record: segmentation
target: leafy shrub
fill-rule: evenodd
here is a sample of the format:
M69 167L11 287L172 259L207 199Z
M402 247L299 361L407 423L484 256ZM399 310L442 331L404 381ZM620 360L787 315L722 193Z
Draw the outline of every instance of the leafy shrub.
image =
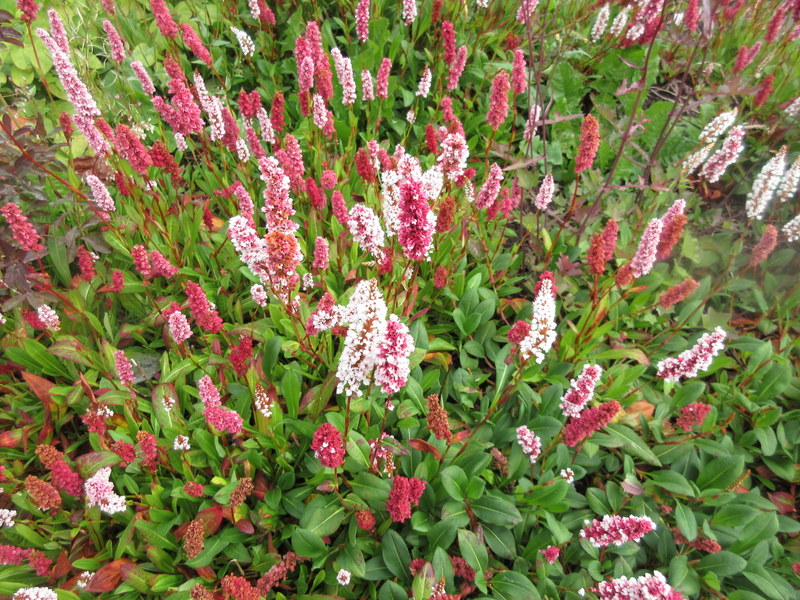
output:
M3 145L0 184L3 354L1 592L17 598L349 598L725 598L739 600L791 598L800 568L795 493L800 435L796 267L798 156L797 44L800 4L647 0L635 3L382 2L326 3L106 1L62 5L47 13L28 0L0 12L7 59L0 67Z

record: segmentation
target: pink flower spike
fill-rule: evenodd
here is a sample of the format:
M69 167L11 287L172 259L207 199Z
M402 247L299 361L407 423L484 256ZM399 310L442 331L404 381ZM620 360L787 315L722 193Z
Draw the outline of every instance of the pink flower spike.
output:
M312 267L315 269L325 269L328 267L329 259L329 245L326 239L322 237L317 237L315 241L314 256Z
M631 271L635 277L641 277L649 273L656 261L658 246L661 238L661 234L663 227L663 220L656 218L650 221L642 236L636 253L630 263L631 267Z
M118 63L122 63L126 57L126 53L122 39L119 34L110 21L106 19L107 20L103 20L103 28L107 35L111 48L111 56L114 61Z
M599 600L684 600L683 596L668 585L665 576L656 570L653 574L646 574L637 578L630 578L625 576L609 581L604 581L598 584L597 588L590 590L598 595Z
M477 196L475 202L476 208L481 209L487 209L493 205L499 193L502 182L503 176L502 170L497 163L493 163L490 168L487 178Z
M736 126L731 130L723 143L721 148L710 157L705 163L699 173L699 175L710 183L716 183L731 164L737 160L744 148L743 140L745 135L745 130L743 126Z
M466 64L467 54L467 45L461 45L456 52L455 58L451 64L450 62L450 67L448 75L447 90L449 91L454 89L458 86L458 82L462 74Z
M129 387L133 384L134 376L130 362L127 358L123 350L118 350L114 352L115 366L120 383L125 387Z
M186 341L192 335L190 326L186 317L181 311L176 311L169 315L168 322L169 329L172 337L176 343L180 344Z
M12 231L13 238L23 250L36 252L44 250L44 246L40 243L40 236L33 227L28 219L22 212L18 205L12 202L10 202L0 207L0 212L8 223Z
M57 314L53 309L46 305L42 305L37 308L37 315L40 321L44 324L46 328L56 331L60 331L60 320Z
M372 209L363 204L358 204L349 212L349 219L347 223L348 228L355 241L365 250L369 252L375 257L379 257L385 242L385 235L380 223L380 220Z
M114 491L113 483L110 481L111 467L103 467L96 472L91 478L87 479L84 486L87 498L87 507L98 506L105 514L113 514L126 511L125 497L117 495Z
M695 426L701 425L712 408L710 405L698 402L685 405L680 411L680 415L676 421L676 425L683 430L688 432Z
M660 361L657 366L658 370L657 376L661 377L668 381L676 382L683 378L695 377L701 371L709 368L714 357L724 349L724 343L727 333L720 327L716 327L712 333L704 333L694 346L680 354L677 358L672 357Z
M383 337L377 348L377 361L374 378L376 383L380 386L383 393L390 395L397 392L405 386L410 372L409 358L415 348L413 338L410 334L407 326L401 322L396 315L390 315L386 325Z
M552 200L555 189L554 179L552 173L545 174L545 176L538 192L534 203L537 209L541 210L545 210Z
M340 431L330 423L325 423L319 427L315 433L312 441L311 448L315 452L315 456L323 466L335 469L343 465L345 453L345 444Z
M17 0L17 7L21 12L20 20L27 24L31 23L37 18L40 7L34 0Z
M572 417L577 417L583 409L586 404L591 401L596 385L599 380L603 370L597 365L586 364L578 378L570 381L571 387L563 396L560 406L565 416Z
M418 13L417 12L416 0L403 0L402 17L404 24L409 25L416 19Z
M531 464L535 464L542 450L541 439L537 436L527 426L523 425L516 429L517 440L524 453L529 456Z
M553 564L558 558L560 554L560 549L556 546L550 546L546 548L539 551L544 557L549 564Z
M500 71L493 80L491 93L489 110L487 114L487 121L494 130L497 130L506 119L509 111L508 94L510 87L509 74L505 71Z
M523 24L527 24L539 3L539 0L521 0L516 16L517 21Z
M156 24L163 36L175 39L178 35L178 27L171 14L164 0L150 0L150 6L155 18Z
M527 80L526 63L523 51L517 48L514 52L513 64L511 77L513 94L518 95L524 93L528 84Z
M563 431L564 439L564 443L570 447L574 447L583 440L590 436L596 431L607 425L614 419L621 409L620 405L615 399L597 406L585 410L577 417L573 417L567 424Z
M629 541L637 542L646 534L656 529L656 525L649 517L641 516L622 517L614 515L605 515L601 521L594 519L591 523L587 521L580 533L581 537L586 538L594 547L603 548L612 545L620 546Z
M155 87L150 77L142 63L138 61L131 62L131 67L140 83L144 92L152 97L155 93Z
M401 476L395 476L392 480L392 488L386 506L388 512L392 521L399 522L403 522L411 517L411 505L417 505L426 486L426 482L417 478L409 478Z
M361 71L362 91L362 100L366 102L374 100L375 97L374 88L372 77L370 72L366 69Z
M203 43L201 39L192 27L188 24L184 23L180 27L181 36L185 44L196 57L210 67L212 66L212 58L208 50Z
M520 356L526 361L533 357L536 363L541 364L544 360L546 352L550 350L556 338L556 326L555 319L556 309L554 284L551 277L546 276L550 273L546 272L540 277L537 287L536 295L533 304L533 312L531 324L526 335L519 344Z
M392 61L388 58L384 58L378 71L376 89L376 96L385 100L388 96L388 84Z
M363 43L367 42L369 38L370 2L370 0L359 0L355 12L356 28L358 39Z
M407 258L418 261L429 260L432 249L433 235L436 223L436 218L431 210L421 182L411 179L400 184L400 188L398 240Z

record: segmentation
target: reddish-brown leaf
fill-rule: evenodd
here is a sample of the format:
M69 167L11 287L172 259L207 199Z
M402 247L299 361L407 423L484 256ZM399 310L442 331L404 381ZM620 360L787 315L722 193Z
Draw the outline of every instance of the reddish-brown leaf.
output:
M640 400L625 408L625 412L628 414L643 414L646 419L650 419L653 417L655 406L648 402L644 400Z
M115 590L123 579L136 564L130 559L126 558L120 558L105 565L96 571L85 591L89 593L103 593Z
M0 432L0 447L7 448L13 448L18 446L24 437L25 429L14 429L12 430Z
M59 555L52 569L51 576L54 579L59 579L68 574L71 568L71 564L66 549L59 554Z
M253 494L258 500L263 501L265 494L270 490L270 486L262 471L257 471L253 477L253 483L254 485Z
M51 396L50 391L55 384L37 375L24 371L20 374L29 386L31 390L42 403L45 411L43 424L39 434L38 442L43 443L51 438L53 431L52 415L51 412L55 404Z
M408 445L413 448L418 450L432 454L437 460L441 460L443 458L441 454L438 449L429 443L421 439L415 438L408 440Z
M214 534L219 528L222 522L223 514L223 507L216 505L199 511L195 518L201 520L203 524L205 536L207 537ZM187 521L180 525L174 532L176 539L182 539L191 521Z
M236 528L243 532L247 534L253 534L255 530L253 524L249 520L245 519L240 519L235 524Z
M216 573L214 569L209 566L204 566L206 567L201 567L197 569L197 573L203 578L207 580L216 580Z
M407 303L403 312L403 316L409 317L414 306L415 305L417 296L419 292L419 284L414 284L407 294L412 299Z
M786 492L771 492L766 494L776 507L779 514L786 515L790 515L794 513L796 509L795 507L796 501L794 496Z
M453 440L454 442L458 442L463 440L468 437L469 433L470 433L468 429L465 429L455 433Z
M37 375L24 371L21 374L23 378L29 386L31 390L47 409L51 409L54 404L50 392L51 389L55 384Z

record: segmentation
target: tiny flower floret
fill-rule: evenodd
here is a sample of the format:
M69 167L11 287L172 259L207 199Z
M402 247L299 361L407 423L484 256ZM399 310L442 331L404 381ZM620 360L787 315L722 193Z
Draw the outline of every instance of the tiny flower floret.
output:
M345 586L349 584L351 577L351 573L344 569L340 569L337 575L337 582L341 585Z

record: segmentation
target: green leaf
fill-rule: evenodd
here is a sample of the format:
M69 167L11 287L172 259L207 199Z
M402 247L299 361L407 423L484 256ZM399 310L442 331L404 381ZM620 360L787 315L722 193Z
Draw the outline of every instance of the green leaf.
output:
M159 526L147 521L141 520L137 520L134 525L137 531L139 531L148 543L163 549L177 551L178 547L174 540L174 536L169 531L169 527Z
M75 462L79 472L84 478L88 478L96 473L100 469L107 466L117 465L120 461L119 455L110 451L93 451L78 457Z
M628 427L620 424L611 424L605 427L606 433L597 433L592 437L592 441L602 446L614 448L622 448L651 464L657 466L661 466L661 462L641 437Z
M427 533L428 542L431 549L442 548L446 549L450 547L454 541L456 537L458 526L458 520L449 518L445 518L434 525Z
M381 587L378 593L378 600L408 600L408 595L403 587L392 581L386 581Z
M201 568L209 565L229 546L231 542L227 540L221 535L217 535L205 541L203 550L194 558L186 561L186 565L192 568Z
M467 494L466 490L468 481L467 475L461 467L453 465L446 468L441 472L442 484L449 496L455 500L464 500Z
M411 560L410 554L405 541L396 531L389 529L383 537L382 542L382 555L385 565L394 576L404 581L408 581L410 577L409 565Z
M163 431L173 427L172 415L172 411L166 409L163 399L168 398L174 401L179 397L173 384L166 384L162 383L156 385L153 389L151 394L152 402L152 409L158 423Z
M493 597L502 600L539 600L541 597L538 591L527 577L521 573L510 571L503 571L495 574L491 580L490 585L493 591Z
M69 286L71 279L69 264L67 257L67 245L63 243L55 236L49 236L48 243L49 258L52 262L56 272L63 285Z
M743 574L756 588L760 592L774 600L786 600L792 597L796 597L795 592L786 581L775 574L759 566L750 566Z
M484 538L487 544L494 554L502 558L513 559L516 557L516 544L512 532L507 528L496 526L487 526L483 528Z
M744 469L744 457L740 456L723 456L714 459L702 467L696 482L703 495L707 495L707 490L724 490L735 482L742 473Z
M778 363L773 363L764 374L763 370L761 376L756 379L759 385L756 390L755 402L762 402L768 400L772 400L781 394L788 386L792 379L792 366Z
M708 555L701 559L696 566L698 573L713 572L717 577L722 578L742 573L747 564L746 560L738 555L728 551L721 551L716 553Z
M700 581L698 576L694 569L688 565L688 558L684 555L679 555L672 558L669 568L668 580L670 585L685 596L692 596L696 595L700 588Z
M483 574L488 564L488 554L486 548L480 541L475 533L471 531L459 528L457 537L460 552L465 561L476 571L476 584L478 584L478 574L483 579Z
M285 372L281 382L281 388L282 394L286 403L288 417L296 418L298 414L301 394L301 376L295 370L290 367Z
M694 515L691 510L680 503L676 503L675 514L676 523L680 531L687 540L690 541L694 540L697 536L697 523Z
M297 527L292 534L292 547L294 552L300 556L315 559L324 555L327 550L327 546L320 536L310 530Z
M478 519L485 523L506 526L513 526L518 524L522 521L522 517L519 511L513 503L505 499L495 496L487 495L471 503L470 506Z
M521 501L532 506L538 506L550 511L562 503L569 489L569 484L563 479L559 479L549 485L542 485L534 487Z
M321 496L316 498L306 506L304 513L300 521L300 526L322 537L332 535L340 526L345 517L346 513L337 496L331 495L329 496Z
M361 434L354 430L351 430L348 435L348 439L346 444L347 454L361 466L368 469L370 465L369 458L371 450L370 449L369 443Z
M695 497L695 493L694 489L688 480L681 474L674 471L661 470L650 473L651 480L657 486L676 494L684 495L690 497Z
M760 514L740 530L737 541L729 548L732 552L740 554L745 551L750 549L760 542L772 538L777 534L779 526L777 516L775 512L769 512Z

